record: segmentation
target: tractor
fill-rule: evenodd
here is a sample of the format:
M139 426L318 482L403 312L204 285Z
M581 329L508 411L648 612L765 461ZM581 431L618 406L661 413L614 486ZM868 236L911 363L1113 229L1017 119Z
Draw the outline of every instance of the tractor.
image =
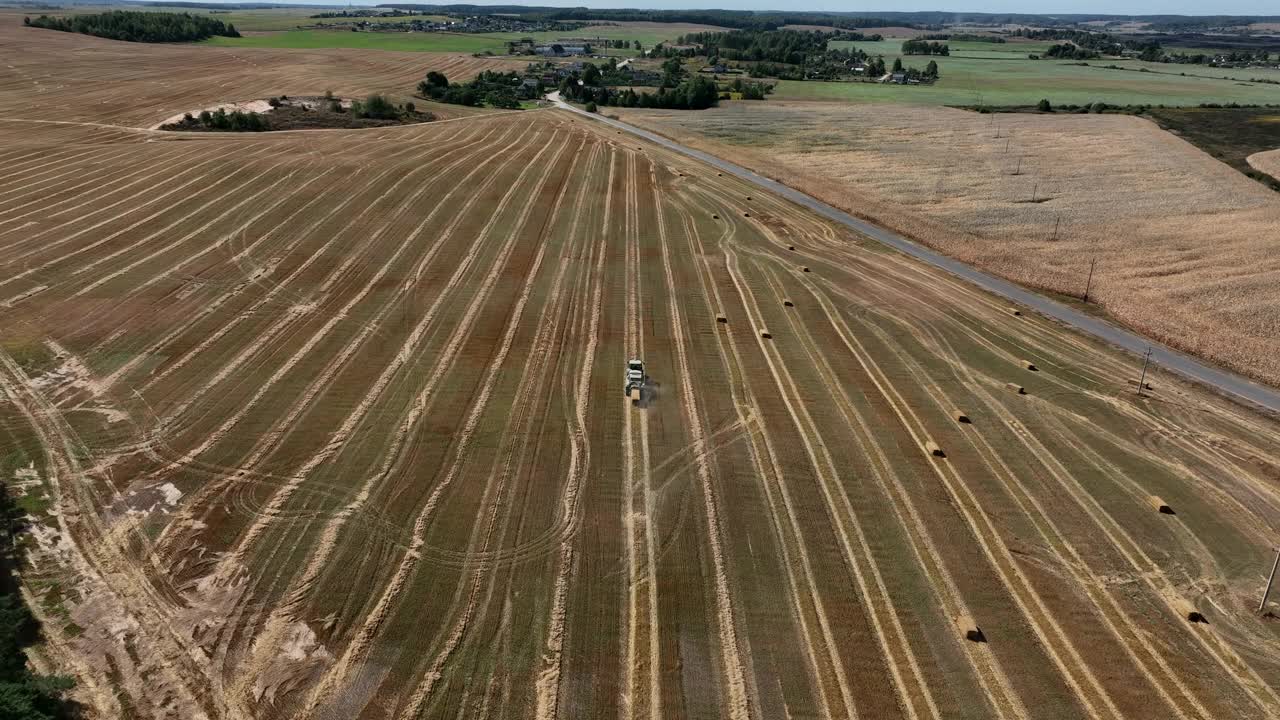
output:
M646 393L649 379L645 373L643 361L637 359L632 359L627 362L624 394L631 399L633 405L640 405L643 401Z

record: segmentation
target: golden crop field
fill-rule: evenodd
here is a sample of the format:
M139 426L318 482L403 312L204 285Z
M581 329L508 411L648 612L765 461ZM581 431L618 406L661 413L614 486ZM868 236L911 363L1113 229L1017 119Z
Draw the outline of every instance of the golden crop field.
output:
M1275 251L1275 229L1280 226L1280 196L1144 119L1117 115L982 114L944 108L767 101L735 104L699 113L640 110L618 111L623 119L742 164L834 205L894 229L951 256L1020 283L1079 298L1086 287L1091 263L1096 262L1090 297L1118 321L1160 341L1273 384L1280 383L1280 292L1280 254Z
M144 129L177 107L260 98L289 54L260 53L253 73L215 49L127 46L68 35L43 43L0 26L0 63L27 74L0 84L0 474L29 517L21 582L45 629L36 664L76 677L74 696L97 718L975 718L1270 718L1280 713L1280 624L1254 611L1280 521L1280 424L1152 369L1144 395L1135 392L1141 364L695 161L559 110L490 113L385 129L243 134L166 133ZM315 94L306 77L358 95L419 72L394 55L373 55L363 64L306 70L291 92ZM637 405L622 394L627 359L643 358L652 385ZM78 105L60 120L39 98L73 105L74 88L110 103Z
M1248 163L1254 168L1280 180L1280 148L1277 149L1253 154L1247 158ZM1280 122L1280 118L1276 121Z

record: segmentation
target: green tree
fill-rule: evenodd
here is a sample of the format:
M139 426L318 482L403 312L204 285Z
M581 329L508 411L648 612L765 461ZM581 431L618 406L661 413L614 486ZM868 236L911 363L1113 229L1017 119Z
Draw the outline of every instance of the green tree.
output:
M1037 105L1037 109L1041 112L1052 112L1052 107L1049 100L1045 99L1041 99Z
M892 67L892 72L900 72L903 70L903 66L901 58L895 58Z
M663 76L661 86L667 88L676 87L684 77L686 73L681 60L679 57L671 57L664 61L662 65Z
M23 515L14 504L7 487L0 483L0 592L0 720L61 720L72 716L62 697L74 683L67 677L35 675L28 667L24 649L39 640L39 627L18 590L15 537L22 528Z
M938 66L936 61L930 60L926 67L925 72L926 77L935 78L938 76Z
M394 104L382 94L374 94L368 96L357 108L353 108L353 114L362 118L385 120L397 119L400 113Z

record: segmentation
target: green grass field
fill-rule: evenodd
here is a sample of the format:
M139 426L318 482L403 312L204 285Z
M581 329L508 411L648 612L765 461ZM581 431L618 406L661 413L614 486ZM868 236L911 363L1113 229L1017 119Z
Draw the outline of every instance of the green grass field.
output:
M300 49L345 48L376 50L431 52L461 52L472 53L489 51L499 54L505 53L504 38L498 39L491 35L442 33L393 33L316 30L296 30L235 38L216 37L204 42L216 46Z
M1101 102L1120 105L1140 104L1186 106L1209 102L1251 104L1280 103L1280 85L1249 82L1253 78L1280 80L1280 71L1211 69L1207 67L1140 62L1135 60L1094 60L1087 66L1051 60L1030 60L1027 55L1045 50L1051 43L1017 43L995 44L971 42L950 43L953 55L944 57L902 56L898 39L875 42L837 42L832 46L856 46L874 55L883 55L888 63L901 56L905 65L923 68L931 59L938 61L941 78L935 85L906 87L863 83L837 83L782 81L773 96L780 99L874 101L954 105L1030 105L1045 97L1056 105ZM1105 65L1115 65L1124 69L1108 69Z
M289 30L236 38L213 38L207 43L226 47L264 47L305 49L328 48L345 48L429 52L488 52L506 54L506 42L530 36L537 42L551 42L568 37L594 37L639 41L646 49L660 42L671 42L680 35L697 30L694 26L672 24L666 27L605 25L585 27L576 31L517 33L400 33L354 32L347 30ZM635 54L633 50L612 49L608 53L618 55ZM228 17L240 27L233 15Z

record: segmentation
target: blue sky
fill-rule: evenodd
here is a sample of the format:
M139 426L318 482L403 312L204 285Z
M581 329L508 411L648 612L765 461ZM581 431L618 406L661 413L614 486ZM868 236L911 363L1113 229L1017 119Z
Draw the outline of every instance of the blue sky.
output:
M1056 0L1046 3L1023 0L928 0L912 3L861 6L837 0L801 0L793 4L781 3L777 0L720 0L713 2L701 0L530 0L526 4L544 6L611 8L651 8L674 9L704 8L801 11L816 10L850 12L882 10L913 11L934 10L960 12L1010 12L1043 14L1068 13L1223 15L1280 15L1280 3L1275 0L1226 0L1209 4L1188 0ZM519 4L508 0L356 0L355 5L373 5L382 2L421 2L427 4L449 4L454 2L480 5L505 4ZM339 4L333 0L311 0L316 3Z

